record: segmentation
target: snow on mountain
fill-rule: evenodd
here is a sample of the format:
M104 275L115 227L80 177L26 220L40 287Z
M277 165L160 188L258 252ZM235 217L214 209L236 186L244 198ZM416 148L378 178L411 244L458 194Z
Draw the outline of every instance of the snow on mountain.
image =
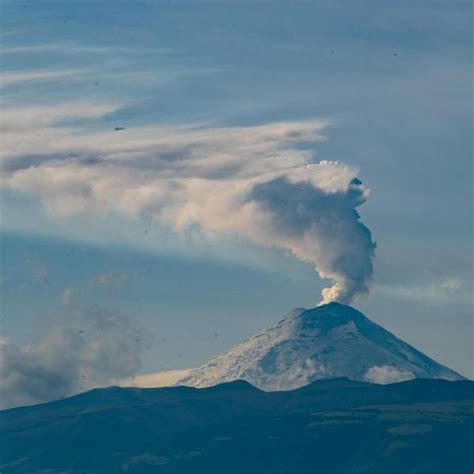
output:
M439 378L451 380L464 379L461 375L436 362L370 320L352 307L336 303L331 303L311 309L298 308L286 315L280 322L245 341L200 367L192 370L176 384L204 387L239 379L243 379L264 390L289 390L303 386L317 379L344 377L355 380L383 383L389 383L416 378Z

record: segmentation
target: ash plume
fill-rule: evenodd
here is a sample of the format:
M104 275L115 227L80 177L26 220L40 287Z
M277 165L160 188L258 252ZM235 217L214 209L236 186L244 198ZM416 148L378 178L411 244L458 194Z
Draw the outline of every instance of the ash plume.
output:
M62 108L49 115L41 130L44 138L41 144L17 143L17 134L8 135L9 144L1 157L4 165L0 184L10 192L32 195L42 203L46 212L59 218L80 214L121 214L141 221L144 217L158 228L189 235L198 228L200 238L215 241L219 236L236 235L265 246L281 248L314 265L320 277L334 281L332 285L324 290L322 302L337 301L348 304L356 296L366 292L373 272L374 243L368 228L362 224L356 209L367 199L368 191L357 178L358 169L340 162L315 161L314 152L306 145L326 139L322 133L327 124L316 121L270 123L256 126L226 127L189 126L128 128L118 133L103 131L78 133L57 125L57 119L65 114ZM31 115L7 110L5 120L14 131ZM75 113L79 116L85 112L80 106ZM161 240L157 237L155 241L158 247Z
M250 194L249 199L258 204L264 214L270 217L267 221L267 231L276 237L277 245L288 249L300 259L314 263L316 270L322 279L333 279L333 285L323 290L321 304L337 301L341 303L350 303L355 296L366 293L373 273L373 262L375 246L369 229L361 221L356 208L365 202L368 192L357 178L352 179L345 190L328 192L317 187L308 181L293 183L282 177L255 186Z

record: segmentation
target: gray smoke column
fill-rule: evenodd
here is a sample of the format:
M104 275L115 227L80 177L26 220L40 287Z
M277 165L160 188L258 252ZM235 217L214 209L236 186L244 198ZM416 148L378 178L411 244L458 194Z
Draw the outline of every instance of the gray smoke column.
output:
M371 232L361 221L356 208L365 202L369 192L357 178L352 179L345 190L331 192L319 188L309 181L291 182L284 176L254 186L248 199L258 205L263 213L268 217L269 232L274 234L277 246L290 249L300 259L314 263L315 267L321 278L334 280L334 284L322 291L322 304L334 301L347 304L356 296L367 292L369 283L373 274L373 261L376 244L372 239Z

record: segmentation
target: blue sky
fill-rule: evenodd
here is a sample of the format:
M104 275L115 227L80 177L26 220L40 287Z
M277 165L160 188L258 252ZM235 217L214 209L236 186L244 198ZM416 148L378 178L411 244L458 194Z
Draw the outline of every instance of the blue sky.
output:
M322 181L357 175L372 192L358 212L377 243L371 292L352 303L371 318L437 360L472 377L472 202L471 3L466 1L442 2L197 2L122 1L43 2L2 1L1 71L4 138L2 196L2 330L15 345L31 344L58 322L72 318L79 322L96 307L126 315L149 334L138 372L194 367L279 319L282 314L297 306L314 306L325 283L316 275L310 262L303 263L287 242L274 243L268 230L255 236L253 219L237 209L214 209L227 195L226 180L240 172L264 174L281 165L297 181L304 159L314 164L324 160L340 164L315 171ZM188 154L198 159L199 172L214 180L213 199L205 200L206 189L189 187L184 204L169 208L181 191L167 187L159 195L149 187L137 187L135 173L143 173L144 182L166 172L175 180L188 170L179 160ZM127 164L127 171L108 174L110 156ZM164 159L150 168L146 163L158 145ZM87 184L95 184L92 198ZM190 215L198 221L189 226Z

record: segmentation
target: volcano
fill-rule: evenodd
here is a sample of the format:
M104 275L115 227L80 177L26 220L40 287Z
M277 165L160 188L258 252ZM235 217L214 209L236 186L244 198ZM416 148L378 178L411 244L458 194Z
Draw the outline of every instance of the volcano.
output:
M296 389L319 379L346 377L352 380L386 384L418 378L436 378L450 380L460 380L464 377L430 358L369 319L360 312L349 306L334 302L311 309L298 308L292 311L276 324L245 341L200 367L193 369L176 384L198 387L206 387L239 379L244 380L263 390L271 391Z

